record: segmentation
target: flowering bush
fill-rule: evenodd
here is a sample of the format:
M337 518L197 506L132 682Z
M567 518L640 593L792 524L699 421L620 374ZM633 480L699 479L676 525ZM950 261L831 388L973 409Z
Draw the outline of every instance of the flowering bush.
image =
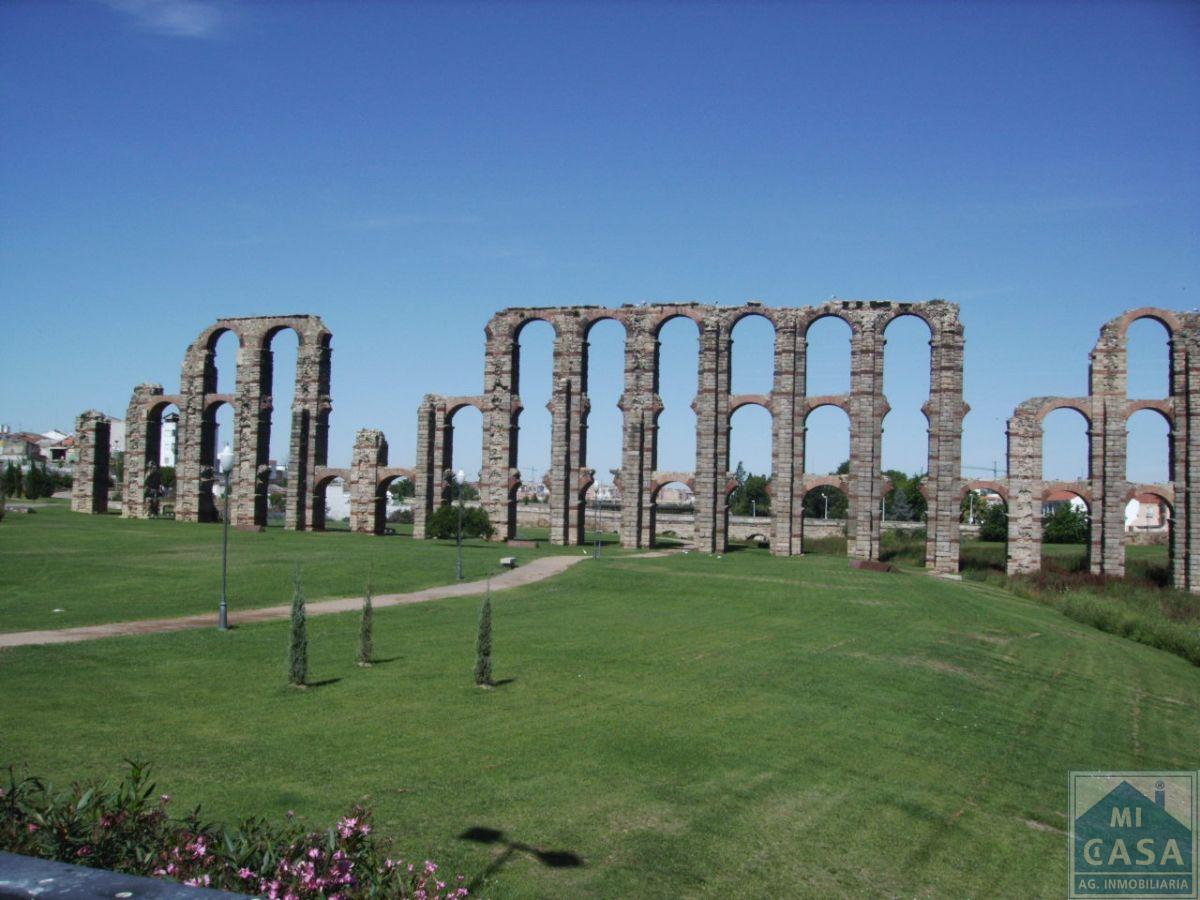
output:
M0 850L135 874L170 878L188 884L261 895L276 900L293 900L391 897L419 900L446 900L468 896L460 875L449 884L439 878L437 865L430 861L408 862L388 855L386 846L373 835L369 810L357 806L326 831L307 831L290 813L283 824L260 818L245 819L234 828L201 822L198 808L180 820L168 815L169 795L157 795L146 765L130 761L130 770L119 783L76 784L63 793L38 778L17 779L10 768L7 787L0 787Z

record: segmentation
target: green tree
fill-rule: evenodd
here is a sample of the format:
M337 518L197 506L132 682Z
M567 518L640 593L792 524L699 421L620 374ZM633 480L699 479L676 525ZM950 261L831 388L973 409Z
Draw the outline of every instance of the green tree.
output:
M368 580L362 608L357 665L366 667L371 665L373 656L373 610L372 599L373 585L372 580Z
M39 486L39 494L43 497L51 497L56 489L55 479L48 469L47 465L44 461L39 470L38 476Z
M840 464L832 474L839 475L848 475L850 470L850 465L849 460L845 460Z
M730 494L730 514L739 516L758 515L769 515L771 502L769 490L770 479L766 476L748 473L739 465L739 471L742 476L739 486Z
M477 686L489 686L493 685L491 656L492 646L492 611L490 595L490 590L488 590L483 601L478 622L476 645L476 659L474 669L474 679Z
M395 504L399 504L404 499L415 497L415 486L412 481L407 478L398 478L389 485L388 490Z
M440 506L429 519L427 525L429 537L441 539L455 539L457 535L459 510L457 504ZM485 510L480 507L470 507L463 510L463 536L490 538L495 531Z
M1089 536L1087 513L1070 502L1062 502L1051 515L1043 519L1043 542L1053 544L1078 543L1087 543Z
M169 492L174 490L176 483L176 471L175 467L169 466L163 466L158 471L158 475L159 483L163 490Z
M307 635L305 599L303 594L299 566L297 566L294 577L294 591L292 605L290 627L290 639L288 657L288 680L291 685L302 687L306 685L308 672L307 655Z
M808 518L825 519L827 510L829 519L845 519L848 508L848 500L845 493L836 487L823 485L806 492L803 502L804 517Z
M918 474L909 475L897 470L887 470L883 474L891 480L892 488L885 497L885 506L888 519L899 521L922 521L927 511L927 502L921 491L921 485L924 475Z
M1003 503L999 502L987 502L981 511L977 506L976 515L980 522L979 540L993 542L1007 542L1008 532L1007 513Z
M5 468L3 481L5 494L10 497L15 497L22 491L22 479L20 470L13 461L10 460Z
M28 468L24 474L23 485L23 492L26 499L36 499L39 495L41 484L35 465L31 462Z

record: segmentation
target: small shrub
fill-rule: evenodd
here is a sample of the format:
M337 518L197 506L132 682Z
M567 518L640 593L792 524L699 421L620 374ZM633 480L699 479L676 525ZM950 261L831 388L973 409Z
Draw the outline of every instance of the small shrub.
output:
M128 773L115 785L106 781L74 785L62 792L40 778L17 779L10 768L7 785L0 788L0 850L141 876L167 877L191 886L203 886L240 893L308 900L336 896L349 900L371 897L422 898L441 900L468 896L460 875L453 888L437 878L438 866L430 861L407 863L390 855L390 845L374 836L370 810L357 806L328 829L309 831L290 814L285 822L276 823L260 818L246 819L231 827L201 821L198 808L180 820L168 815L170 795L158 794L147 765L130 761Z
M440 539L456 539L458 531L459 511L458 507L453 505L445 505L438 508L428 520L427 526L430 537ZM465 507L462 511L462 533L464 537L480 537L490 539L494 533L494 529L483 507Z

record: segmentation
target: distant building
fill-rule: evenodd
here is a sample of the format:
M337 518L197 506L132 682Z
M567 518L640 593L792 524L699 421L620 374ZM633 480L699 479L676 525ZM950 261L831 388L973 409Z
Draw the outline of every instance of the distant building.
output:
M661 504L690 505L694 504L694 490L682 484L669 484L660 489L657 496L657 502Z
M123 419L109 418L110 430L110 454L122 453L125 451L126 431L125 421Z
M5 464L13 462L20 466L47 460L40 444L44 439L44 435L25 432L12 432L7 425L0 425L0 464Z
M1088 514L1087 505L1083 499L1073 492L1061 489L1053 491L1042 501L1042 513L1044 517L1053 515L1057 510L1065 504L1070 504L1076 511Z
M588 488L585 496L587 500L608 503L620 503L620 490L613 484L594 484Z
M520 502L547 502L549 498L549 489L543 482L536 482L530 484L522 483L518 486L516 498Z
M178 449L178 433L179 413L172 412L162 417L162 422L159 466L164 467L175 467Z
M1126 506L1125 515L1125 531L1161 531L1169 528L1170 516L1170 507L1160 496L1149 493L1137 494Z
M75 436L54 429L45 433L39 443L43 456L51 466L64 467L74 463L77 459L78 455L75 445Z

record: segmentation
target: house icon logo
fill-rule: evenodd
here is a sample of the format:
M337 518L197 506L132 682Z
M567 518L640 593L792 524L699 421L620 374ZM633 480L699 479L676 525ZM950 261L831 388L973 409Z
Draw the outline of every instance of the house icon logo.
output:
M1070 826L1069 854L1070 898L1160 898L1164 900L1196 900L1198 879L1197 778L1197 772L1071 772L1069 792Z

